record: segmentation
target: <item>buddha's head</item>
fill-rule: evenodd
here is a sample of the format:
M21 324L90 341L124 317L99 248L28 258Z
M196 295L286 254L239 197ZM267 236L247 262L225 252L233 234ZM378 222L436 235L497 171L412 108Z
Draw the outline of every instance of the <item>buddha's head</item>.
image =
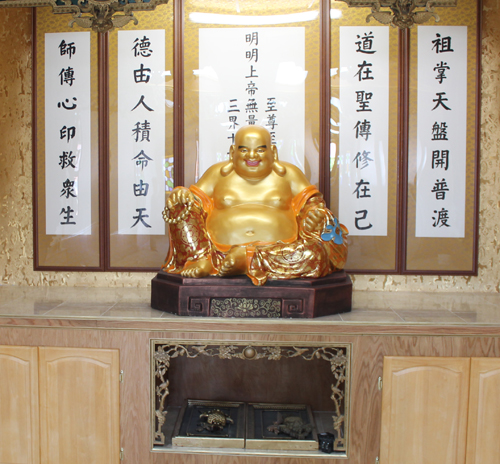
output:
M221 174L226 175L234 170L236 174L243 178L250 180L260 180L265 178L270 175L273 171L280 175L284 175L286 170L278 161L278 155L276 146L271 143L271 137L269 132L264 127L255 125L248 125L239 129L235 136L235 143L230 148L230 162L221 169Z

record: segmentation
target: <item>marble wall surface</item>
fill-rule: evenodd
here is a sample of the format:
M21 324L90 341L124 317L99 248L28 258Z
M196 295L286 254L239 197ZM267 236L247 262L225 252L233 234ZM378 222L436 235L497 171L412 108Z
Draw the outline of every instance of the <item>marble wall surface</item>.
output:
M147 287L153 275L146 273L33 272L32 193L32 86L31 82L32 60L32 14L30 9L0 9L0 253L0 283L5 285L50 286ZM395 291L415 291L432 292L436 291L483 292L496 293L500 291L500 196L500 85L500 0L483 0L481 115L480 140L481 148L480 198L479 259L479 272L477 277L397 276L353 275L354 290Z

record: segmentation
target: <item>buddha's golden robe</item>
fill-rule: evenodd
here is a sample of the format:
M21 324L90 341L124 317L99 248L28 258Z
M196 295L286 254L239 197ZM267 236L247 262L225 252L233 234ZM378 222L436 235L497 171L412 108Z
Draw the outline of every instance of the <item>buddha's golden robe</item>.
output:
M332 213L325 207L322 195L314 186L310 185L292 199L292 208L297 219L298 232L295 237L274 243L250 242L234 246L246 246L247 274L255 285L263 285L268 279L317 278L325 276L344 267L347 257L347 229L342 225L337 223ZM217 243L211 239L206 223L214 208L214 201L197 187L193 185L189 188L195 196L195 201L184 220L170 225L170 250L162 269L171 273L180 273L189 262L205 258L210 258L212 265L211 275L217 275L222 261L232 247L231 245ZM311 209L321 211L323 215L323 225L314 232L306 232L303 223ZM328 224L332 225L336 222L342 242L338 244L333 240L322 240L322 232ZM171 212L173 216L180 215L185 206L181 205Z

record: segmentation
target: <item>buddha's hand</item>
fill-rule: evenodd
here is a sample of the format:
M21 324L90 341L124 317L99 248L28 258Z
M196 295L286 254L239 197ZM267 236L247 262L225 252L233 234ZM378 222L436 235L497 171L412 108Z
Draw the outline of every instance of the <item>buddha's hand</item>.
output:
M303 225L304 231L310 233L318 232L318 233L322 231L325 217L324 212L320 209L312 209L307 212L307 216L304 220Z
M168 198L167 203L167 207L171 212L178 206L186 206L190 205L195 201L193 193L188 189L184 187L180 187L175 189L174 189Z

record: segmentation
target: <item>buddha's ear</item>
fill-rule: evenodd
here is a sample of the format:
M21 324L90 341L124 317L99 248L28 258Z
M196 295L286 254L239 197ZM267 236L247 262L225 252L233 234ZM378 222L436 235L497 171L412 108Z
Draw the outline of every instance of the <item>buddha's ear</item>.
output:
M277 148L275 144L272 144L272 149L274 156L273 171L277 174L282 177L286 174L286 167L282 165L279 161Z
M230 149L230 155L229 160L226 164L221 167L220 172L223 177L224 177L230 174L234 169L233 160L233 156L235 148L235 146L231 144Z

